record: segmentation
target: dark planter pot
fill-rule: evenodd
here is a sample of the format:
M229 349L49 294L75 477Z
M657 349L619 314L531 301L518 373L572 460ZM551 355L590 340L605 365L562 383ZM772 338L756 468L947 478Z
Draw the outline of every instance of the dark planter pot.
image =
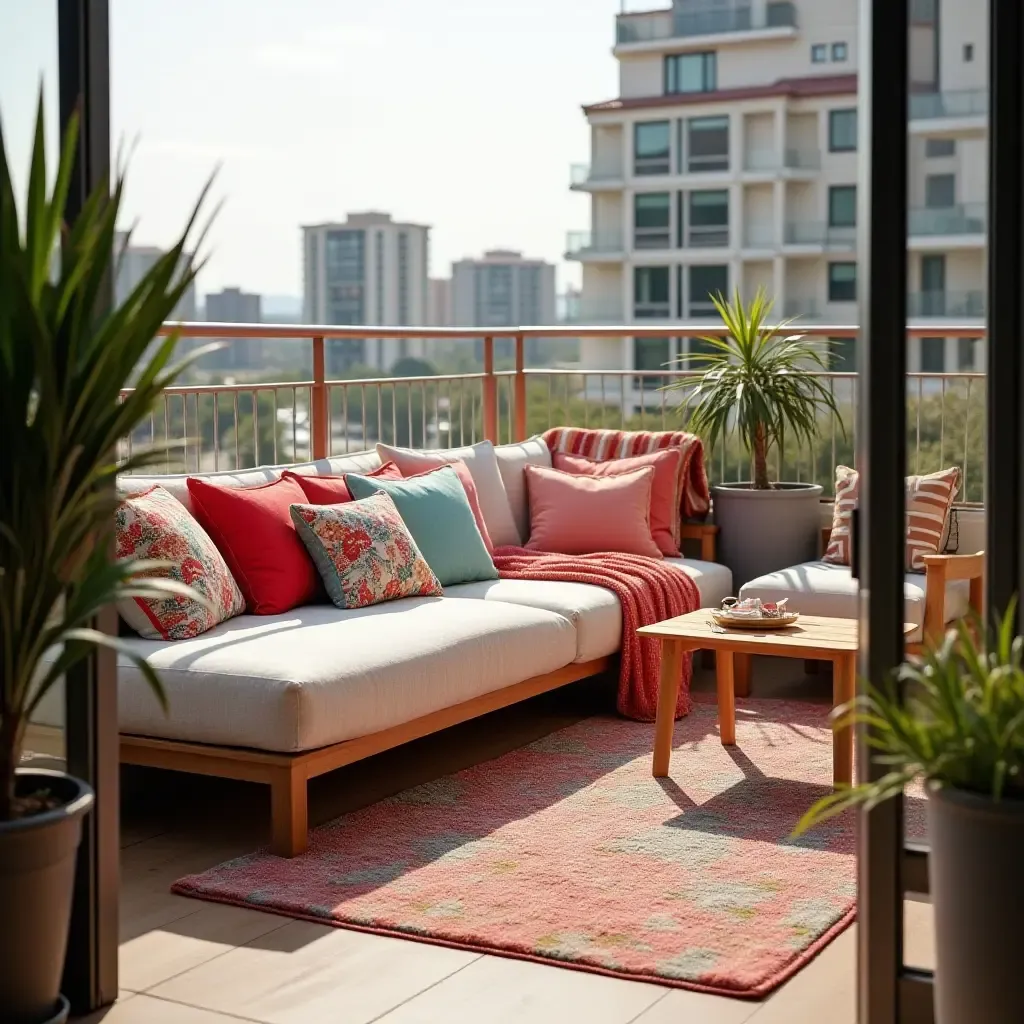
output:
M66 1005L59 992L66 951L77 849L81 838L82 818L94 801L93 791L84 783L61 772L38 769L17 771L16 790L23 796L46 788L62 805L38 815L0 823L0 971L0 1019L6 1024L48 1024L66 1015Z
M986 1024L1020 1024L1024 1019L1024 972L1021 968L1019 946L1024 909L1024 801L996 801L959 790L934 788L929 792L928 811L930 888L934 907L936 946L935 996L936 1024L963 1024L976 1021Z
M719 560L733 572L733 593L737 595L744 584L763 575L797 564L815 559L818 555L821 525L820 499L823 487L813 484L778 483L771 490L757 490L748 482L718 485L713 488L714 520L720 529L718 541Z

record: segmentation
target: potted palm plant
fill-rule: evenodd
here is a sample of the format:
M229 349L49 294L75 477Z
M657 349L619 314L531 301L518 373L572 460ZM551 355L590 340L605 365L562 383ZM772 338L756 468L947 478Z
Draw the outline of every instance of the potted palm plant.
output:
M870 730L869 742L886 771L878 780L837 791L814 804L797 826L797 834L854 805L873 806L901 792L909 783L923 782L927 798L930 892L934 908L936 945L935 1004L937 1024L984 1021L988 1024L1012 1024L1024 1020L1024 980L1017 952L1024 907L1024 639L1013 634L1014 611L1012 606L989 635L976 640L979 630L963 623L915 663L906 663L882 689L868 686L865 693L833 713L836 728L862 723Z
M820 533L820 484L772 481L769 468L771 454L781 455L787 440L810 447L818 440L818 414L824 409L841 421L834 396L817 374L828 367L823 346L799 333L791 333L792 320L769 324L773 304L762 287L746 305L737 290L730 302L721 293L710 296L725 328L724 334L702 338L703 352L685 357L701 371L695 385L692 377L682 377L667 386L687 390L685 412L688 429L700 435L711 448L736 431L749 458L753 479L713 486L714 518L720 529L720 558L732 571L736 589L751 579L816 557Z
M146 275L119 309L109 310L103 300L109 276L124 178L91 194L72 227L65 226L64 215L77 138L77 119L69 122L52 187L47 185L43 108L40 98L27 192L22 208L16 202L3 137L0 132L0 485L0 950L0 1017L24 1024L62 1020L68 1010L59 990L67 939L75 860L82 820L94 798L86 784L64 773L19 768L27 724L46 693L97 644L117 649L135 663L162 699L159 681L148 665L118 640L91 627L97 612L118 599L175 594L203 601L188 588L168 579L136 578L136 573L160 570L160 564L112 559L116 474L153 461L140 449L118 462L117 443L147 419L159 395L182 367L170 368L176 337L152 342L197 272L185 248L196 214L180 240Z

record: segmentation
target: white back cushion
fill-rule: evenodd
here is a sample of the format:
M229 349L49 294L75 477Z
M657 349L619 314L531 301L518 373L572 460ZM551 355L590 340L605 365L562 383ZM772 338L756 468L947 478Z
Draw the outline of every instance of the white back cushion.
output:
M530 532L529 504L525 473L525 466L530 465L552 468L552 456L547 444L538 436L522 442L496 446L495 453L508 501L519 535L524 543L528 540Z

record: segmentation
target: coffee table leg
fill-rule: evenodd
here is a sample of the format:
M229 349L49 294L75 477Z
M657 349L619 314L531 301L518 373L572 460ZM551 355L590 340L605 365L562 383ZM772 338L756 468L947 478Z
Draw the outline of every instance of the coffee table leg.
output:
M854 761L854 738L852 728L847 727L834 732L833 741L833 767L834 785L843 784L852 784ZM856 668L855 655L851 653L834 659L833 684L833 704L837 707L850 701L855 695Z
M717 653L717 668L716 673L719 720L721 740L723 745L735 745L735 666L736 656L732 651L720 650Z
M652 771L654 777L668 777L673 738L675 714L682 673L682 644L678 641L667 639L662 641L661 666Z
M734 692L736 697L749 697L751 688L752 655L735 653L732 655L734 663Z

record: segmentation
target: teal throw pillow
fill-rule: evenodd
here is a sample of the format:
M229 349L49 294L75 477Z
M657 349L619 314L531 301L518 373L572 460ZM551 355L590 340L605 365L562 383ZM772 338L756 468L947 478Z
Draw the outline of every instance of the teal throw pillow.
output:
M345 474L345 480L354 499L365 498L378 491L383 491L391 497L424 558L443 586L498 578L498 572L479 532L465 491L455 471L446 466L424 475L400 480L367 477L356 474Z

